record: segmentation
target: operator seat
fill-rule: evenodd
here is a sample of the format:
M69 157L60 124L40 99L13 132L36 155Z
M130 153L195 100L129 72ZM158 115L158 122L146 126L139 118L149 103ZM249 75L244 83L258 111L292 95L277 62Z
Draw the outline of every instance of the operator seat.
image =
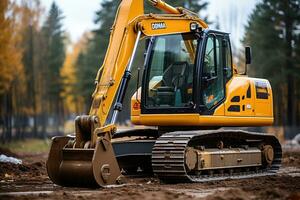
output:
M156 103L161 106L165 105L168 106L175 106L175 104L180 104L181 102L181 91L183 90L184 86L186 83L188 75L188 68L189 66L187 62L175 62L168 66L163 75L162 82L163 82L162 86L158 87L157 90L157 101Z

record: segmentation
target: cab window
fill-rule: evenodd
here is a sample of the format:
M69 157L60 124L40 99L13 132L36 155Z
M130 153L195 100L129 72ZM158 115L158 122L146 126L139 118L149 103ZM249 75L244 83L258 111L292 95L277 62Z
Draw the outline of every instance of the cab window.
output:
M160 36L156 37L149 62L146 80L147 80L146 101L146 107L151 108L156 108L189 107L193 99L193 78L196 55L198 40L194 34L176 34L172 35Z
M210 35L207 40L206 45L204 59L202 74L202 86L203 102L207 109L210 109L219 103L224 97L224 77L223 73L222 54L222 38L214 35Z
M224 40L225 60L225 66L224 70L225 68L226 81L230 80L230 77L231 79L233 73L232 72L232 59L230 43L228 39L224 39L223 42Z

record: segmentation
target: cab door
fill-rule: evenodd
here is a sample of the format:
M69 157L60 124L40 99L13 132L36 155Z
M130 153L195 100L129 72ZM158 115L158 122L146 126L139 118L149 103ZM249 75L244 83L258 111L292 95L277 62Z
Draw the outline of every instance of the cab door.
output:
M201 114L213 114L216 108L220 106L224 100L225 96L225 87L224 66L222 46L223 35L221 34L210 33L207 37L203 54L201 74L201 94L202 92L201 99Z

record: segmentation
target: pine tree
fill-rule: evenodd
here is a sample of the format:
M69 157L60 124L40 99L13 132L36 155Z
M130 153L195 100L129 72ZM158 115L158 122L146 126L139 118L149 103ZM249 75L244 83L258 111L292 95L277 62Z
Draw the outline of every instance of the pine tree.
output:
M20 11L20 28L19 32L22 37L21 45L23 49L22 62L24 66L26 86L26 93L23 100L20 102L18 102L18 105L25 103L27 112L20 115L22 116L16 116L16 125L20 127L20 129L24 129L24 118L28 117L32 117L33 121L33 128L32 130L33 136L37 136L37 126L38 104L37 100L38 98L38 77L40 76L40 72L37 61L40 56L37 44L38 40L39 32L39 26L42 9L39 0L33 0L31 1L22 1L19 9Z
M62 89L62 79L60 73L60 71L64 63L65 57L65 46L64 42L65 38L65 34L63 29L62 24L63 17L62 12L57 5L53 2L49 11L48 16L43 26L42 31L44 43L44 61L43 65L44 71L44 77L45 81L44 86L44 93L45 107L48 103L48 112L53 116L55 127L57 128L57 132L61 121L62 113L62 100L60 96Z
M114 20L116 11L119 5L120 1L104 0L101 4L101 10L97 11L94 23L100 27L92 32L92 36L88 41L84 50L79 54L76 66L77 81L77 86L79 95L84 98L84 112L88 112L92 100L91 97L92 93L94 90L94 79L96 76L98 70L103 62L107 47L109 42L110 30Z

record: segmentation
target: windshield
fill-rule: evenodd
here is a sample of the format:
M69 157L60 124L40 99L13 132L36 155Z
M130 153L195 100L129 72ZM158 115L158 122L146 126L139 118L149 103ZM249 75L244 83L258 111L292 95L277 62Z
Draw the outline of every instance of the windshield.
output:
M195 62L197 47L197 37L193 34L177 34L175 35L169 35L156 37L151 53L146 79L148 84L146 94L146 106L155 108L166 107L190 107L192 100L193 77Z

